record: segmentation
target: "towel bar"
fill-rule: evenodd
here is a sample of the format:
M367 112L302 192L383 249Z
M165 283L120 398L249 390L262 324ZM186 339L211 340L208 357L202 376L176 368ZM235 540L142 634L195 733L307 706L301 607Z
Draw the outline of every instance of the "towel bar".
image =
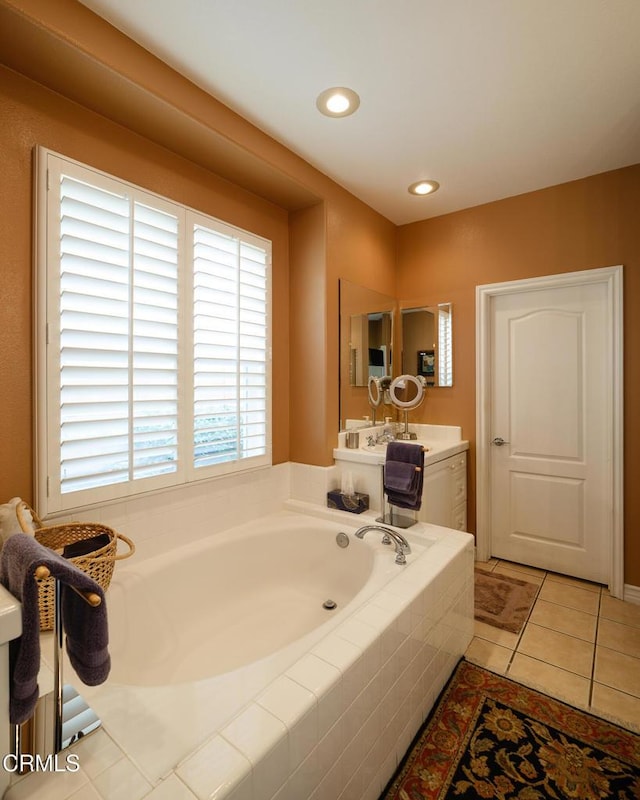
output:
M102 602L101 598L98 594L91 592L83 592L74 587L69 587L77 594L84 599L87 603L93 607L99 606ZM50 577L50 571L46 566L42 565L36 568L35 573L35 578L43 580Z
M63 659L62 595L60 581L55 578L54 605L55 609L54 620L54 675L55 697L54 734L54 754L59 752L86 734L94 730L101 725L101 721L84 700L80 698L90 713L90 722L81 730L75 732L63 743L64 707ZM88 603L94 607L100 605L101 599L99 595L89 592L76 591ZM43 570L42 566L36 570ZM44 568L48 573L49 571L45 566Z
M53 750L54 755L80 738L96 729L101 725L101 721L80 695L70 686L65 687L63 683L63 644L62 609L60 585L60 580L54 579L54 586L54 713ZM82 730L73 724L73 719L69 720L65 727L64 714L64 701L65 689L69 690L67 694L70 700L81 700L83 715L78 714L72 715L76 717L82 716L83 722ZM93 592L85 592L69 586L92 607L98 607L102 602L101 596ZM21 725L13 725L13 744L14 754L19 758L22 752ZM34 570L34 579L46 579L50 577L50 570L44 565L40 565ZM67 732L66 739L63 743L63 731L66 726ZM69 736L69 728L74 730Z

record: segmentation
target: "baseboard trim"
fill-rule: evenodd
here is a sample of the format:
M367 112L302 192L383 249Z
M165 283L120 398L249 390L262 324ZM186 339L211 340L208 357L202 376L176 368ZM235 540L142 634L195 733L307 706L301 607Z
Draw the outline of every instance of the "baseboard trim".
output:
M624 600L632 603L640 605L640 587L628 584L624 584Z

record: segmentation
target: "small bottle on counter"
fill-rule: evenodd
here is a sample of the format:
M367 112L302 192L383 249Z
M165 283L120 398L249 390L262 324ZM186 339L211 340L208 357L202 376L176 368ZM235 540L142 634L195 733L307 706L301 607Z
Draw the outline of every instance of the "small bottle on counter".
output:
M385 420L383 430L383 436L385 441L389 442L395 440L395 426L392 420L392 417L385 417Z

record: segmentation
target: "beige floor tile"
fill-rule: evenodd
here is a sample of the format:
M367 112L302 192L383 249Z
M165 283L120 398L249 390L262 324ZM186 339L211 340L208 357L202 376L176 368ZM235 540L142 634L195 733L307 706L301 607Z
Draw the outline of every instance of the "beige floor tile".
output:
M600 646L596 646L594 680L598 682L640 698L640 659Z
M606 618L600 618L598 626L597 643L602 646L640 659L640 629L629 625L625 625Z
M592 690L591 710L595 713L612 718L624 726L636 731L640 731L640 699L598 683L594 682Z
M539 592L538 598L589 613L596 615L598 614L599 601L599 594L580 588L553 581L545 580Z
M519 639L519 635L511 632L499 629L494 626L487 623L476 620L474 622L474 636L514 650Z
M590 679L592 672L594 644L560 632L529 623L526 627L518 645L517 652L523 654L584 677Z
M510 659L514 651L485 640L474 637L465 654L465 658L471 662L504 675Z
M619 600L608 595L603 594L600 613L601 616L624 624L640 627L640 605L635 604Z
M539 575L514 569L502 562L495 567L494 573L502 574L515 579L528 582L537 586L542 585L544 578L544 574Z
M531 576L537 576L543 578L546 574L545 570L504 560L499 560L498 565L506 569L511 569L515 571L527 574Z
M586 709L589 699L589 691L590 683L588 679L520 653L516 653L508 669L507 677L538 689L552 696Z
M600 592L603 587L599 584L557 573L547 572L547 578L549 581L561 583L565 585L573 586L596 593Z
M487 561L476 561L475 566L486 571L492 571L495 566L499 563L497 559L491 558Z
M465 655L469 660L578 706L582 707L640 733L640 606L612 598L605 587L586 581L493 558L486 562L477 562L476 566L540 585L539 593L524 631L519 635L503 631L481 622L475 622L475 636Z
M589 642L595 642L597 617L591 614L544 600L538 599L535 604L529 618L528 622L573 636Z

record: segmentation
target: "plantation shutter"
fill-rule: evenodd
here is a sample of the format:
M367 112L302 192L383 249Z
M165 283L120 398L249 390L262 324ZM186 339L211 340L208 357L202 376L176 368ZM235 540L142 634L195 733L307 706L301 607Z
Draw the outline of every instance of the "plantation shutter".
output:
M119 194L68 175L60 175L60 307L59 427L60 443L60 490L62 494L160 475L177 469L177 217L135 201L126 193Z
M266 249L219 230L196 224L193 229L193 251L194 423L194 467L198 469L228 462L261 457L267 455L267 314L268 306L267 283L268 255Z
M37 149L35 368L36 398L36 505L43 516L271 464L270 268L271 242L42 148Z
M450 307L444 308L441 305L438 309L438 337L439 349L438 372L438 386L452 386L452 346L451 323L451 316Z
M178 460L178 222L176 216L135 202L134 207L134 264L132 325L133 331L132 416L133 438L133 478L138 479L176 472Z

